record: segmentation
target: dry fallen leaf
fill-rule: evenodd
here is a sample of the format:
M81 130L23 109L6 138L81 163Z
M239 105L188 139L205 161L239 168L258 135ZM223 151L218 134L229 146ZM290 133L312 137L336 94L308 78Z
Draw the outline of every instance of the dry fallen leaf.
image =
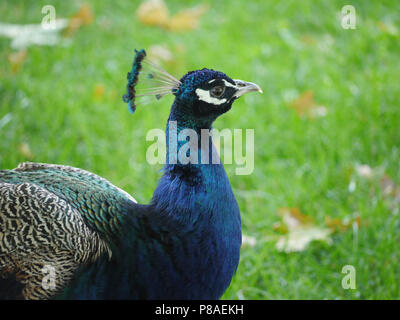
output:
M297 114L301 117L308 117L310 118L323 117L327 115L327 108L324 106L320 106L315 103L314 99L314 95L312 91L308 90L302 94L296 99L292 101L288 104L289 107L295 110Z
M172 31L188 31L196 29L198 26L200 17L209 9L206 5L200 5L193 8L183 10L172 16L168 21L167 28Z
M331 244L332 240L328 237L331 233L331 229L316 227L309 226L307 227L303 227L290 231L287 236L280 236L276 244L276 248L280 251L286 252L287 253L304 251L311 241L315 240L324 241Z
M287 233L279 237L275 247L280 251L287 252L285 253L303 251L311 241L316 240L325 241L329 243L332 241L329 236L332 232L330 229L326 228L317 227L310 216L304 214L297 208L281 208L278 212L282 219L282 223L287 227Z
M295 207L289 208L285 207L278 209L278 215L282 217L283 222L287 225L289 229L297 227L300 224L305 224L312 223L312 221L311 217L302 213L299 208Z
M353 219L347 219L331 218L330 216L326 216L325 219L326 224L332 231L333 232L344 232L350 228L355 224L356 224L358 228L360 228L362 223L361 222L361 217L359 216Z
M205 5L200 5L196 7L182 10L170 17L168 8L163 0L147 0L138 7L136 14L140 22L149 26L157 26L172 31L189 31L198 27L200 17L207 11L208 7Z
M169 17L169 12L167 7L163 0L149 0L142 3L139 7L136 12L137 18L138 16L139 21L145 25L154 26L164 27L167 25Z
M18 147L18 149L21 155L25 157L26 159L31 160L35 157L34 156L30 149L29 145L26 143L21 143Z
M94 15L92 10L89 4L83 4L77 12L69 19L67 28L66 29L64 33L65 37L69 37L72 35L82 26L86 26L91 24L94 20Z
M12 73L17 73L20 69L22 65L25 61L27 57L27 50L25 49L19 51L10 53L8 56L8 60L10 64Z

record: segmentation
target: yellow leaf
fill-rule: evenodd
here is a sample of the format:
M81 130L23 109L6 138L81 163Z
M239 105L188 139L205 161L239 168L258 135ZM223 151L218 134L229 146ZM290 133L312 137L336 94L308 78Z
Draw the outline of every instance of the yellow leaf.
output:
M182 10L170 17L168 8L163 0L147 0L138 7L136 14L140 22L149 26L157 26L172 31L185 31L192 30L198 27L198 23L201 16L208 10L208 6L204 5L200 5L196 7Z
M16 73L18 72L25 61L27 57L27 52L24 48L23 50L15 52L10 53L8 56L8 60L11 66L11 71L12 73Z
M196 29L198 26L200 17L209 9L206 5L200 5L193 8L183 10L172 16L169 20L168 25L168 29L172 31L188 31Z
M332 231L333 232L345 232L355 224L356 224L359 229L361 226L361 217L359 216L353 219L344 219L344 220L337 218L331 218L330 216L326 216L325 219L326 224Z
M298 208L282 208L278 210L278 215L282 217L282 222L279 226L279 231L284 230L287 232L283 235L278 237L278 240L275 247L280 251L288 252L296 252L305 250L309 243L314 240L323 240L329 243L332 241L329 237L332 231L327 228L323 228L315 226L311 217L302 213ZM286 231L284 228L283 224L286 226Z
M155 26L165 27L168 22L169 14L168 9L163 0L149 0L142 3L137 10L136 14L140 22L144 24L144 25Z
M314 98L314 93L310 90L308 90L302 94L296 99L289 103L288 106L296 111L297 114L302 117L307 117L311 118L322 117L326 116L327 112L327 108L323 106L319 106L315 103Z
M288 235L280 236L276 244L276 248L280 251L283 251L287 253L304 251L307 247L311 241L317 240L321 241L325 241L330 244L333 241L328 237L331 233L331 229L317 227L313 226L303 226L289 232Z
M282 217L283 222L288 226L289 230L293 227L295 227L300 224L307 224L312 223L312 218L309 216L302 213L299 208L296 207L290 208L283 207L283 208L278 209L278 215Z
M34 158L34 156L30 149L29 145L26 143L21 143L18 147L18 149L21 155L25 157L26 159L30 160Z
M83 4L78 11L78 12L73 15L69 20L68 25L66 29L64 34L66 37L70 37L72 35L82 26L90 25L94 20L94 15L92 10L89 4Z

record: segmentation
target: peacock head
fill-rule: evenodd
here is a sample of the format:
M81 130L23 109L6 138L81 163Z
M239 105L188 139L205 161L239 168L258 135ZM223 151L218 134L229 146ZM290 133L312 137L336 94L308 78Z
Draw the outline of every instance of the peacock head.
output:
M181 85L173 92L176 97L177 105L182 107L180 111L200 120L212 120L216 118L220 115L230 110L234 101L244 94L250 92L255 91L262 92L261 88L257 85L253 83L240 80L234 80L221 72L205 68L201 70L191 71L181 78Z
M137 104L136 99L141 98L151 97L159 99L165 95L171 93L175 96L175 101L173 105L173 112L178 113L181 118L207 124L211 124L218 116L230 110L234 101L246 93L257 91L262 93L261 88L257 84L240 80L232 79L224 73L210 69L202 68L204 69L189 72L179 80L177 79L155 64L146 60L146 53L143 49L136 52L132 70L128 75L128 80L127 93L124 97L124 101L129 103L130 111L134 112ZM148 86L140 87L141 79L150 80L155 84Z

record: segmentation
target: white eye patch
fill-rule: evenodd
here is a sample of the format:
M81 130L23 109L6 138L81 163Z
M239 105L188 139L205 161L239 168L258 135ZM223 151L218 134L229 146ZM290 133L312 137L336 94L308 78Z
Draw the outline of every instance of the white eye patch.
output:
M226 88L227 87L230 87L237 88L237 87L224 79L221 80L225 83ZM207 82L209 83L210 84L217 80L218 79L213 79Z
M195 91L200 101L201 100L210 104L219 105L220 105L226 102L227 100L226 98L220 99L213 97L210 96L210 91L197 88Z
M225 83L226 88L227 87L231 87L236 89L237 87L224 79L221 80Z

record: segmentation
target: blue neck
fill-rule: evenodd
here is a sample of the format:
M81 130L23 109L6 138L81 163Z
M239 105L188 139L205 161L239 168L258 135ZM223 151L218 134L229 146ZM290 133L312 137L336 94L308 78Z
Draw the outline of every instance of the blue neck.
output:
M164 167L164 174L160 180L152 198L151 207L155 215L154 220L159 220L168 230L172 230L177 235L176 239L183 238L187 247L195 251L185 253L176 248L177 265L182 264L181 276L190 280L184 280L185 285L179 280L172 284L171 297L198 299L218 299L227 288L238 265L241 245L241 221L239 209L224 168L220 162L213 164L212 159L212 152L216 152L211 137L207 139L202 148L200 141L201 129L211 129L197 127L196 123L186 120L175 113L173 108L167 126L167 163ZM199 142L197 148L198 164L181 164L178 159L177 163L170 163L168 157L175 158L180 150L185 147L186 142L177 142L177 148L171 147L170 134L174 134L174 130L170 130L171 121L176 121L175 131L177 135L185 129L190 128L196 131ZM201 162L205 144L209 147L210 153L208 164ZM163 255L160 251L158 262L162 265ZM162 292L162 288L158 286L157 291ZM180 243L177 239L172 242Z
M223 211L232 212L232 205L236 210L237 204L231 188L230 183L211 138L209 134L212 122L207 120L201 124L182 115L174 102L167 124L166 133L167 150L163 176L160 181L153 195L152 203L155 207L157 212L161 212L170 218L193 223L202 217L224 219ZM188 131L191 135L188 140L182 141L180 134L187 136ZM240 220L240 213L235 219ZM186 159L190 163L183 163Z

